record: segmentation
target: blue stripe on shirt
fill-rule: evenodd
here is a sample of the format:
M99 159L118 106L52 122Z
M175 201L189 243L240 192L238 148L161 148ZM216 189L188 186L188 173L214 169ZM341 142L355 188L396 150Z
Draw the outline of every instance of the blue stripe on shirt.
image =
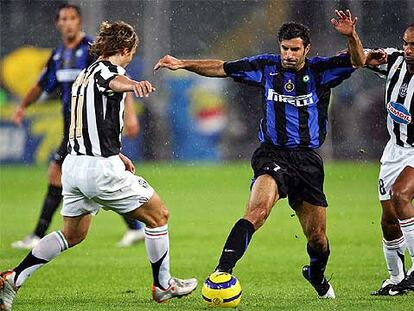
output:
M284 103L285 105L286 132L287 136L287 146L296 146L300 145L299 130L299 109L295 106L289 103ZM283 86L283 95L294 96L296 95L296 75L290 72L285 72L284 77L284 86L289 82L289 79L294 86L295 84L295 88L289 93Z
M315 148L319 147L319 133L318 110L318 103L319 99L317 96L316 91L315 78L311 70L307 68L307 75L310 77L307 89L307 93L311 93L313 90L313 100L314 104L308 107L308 125L310 138L310 142L309 147L311 148Z

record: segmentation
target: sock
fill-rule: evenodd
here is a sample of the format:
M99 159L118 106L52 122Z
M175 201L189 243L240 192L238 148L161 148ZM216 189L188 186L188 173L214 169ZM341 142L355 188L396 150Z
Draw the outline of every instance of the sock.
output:
M15 273L14 282L16 287L20 287L32 273L50 261L57 256L63 251L69 247L67 242L64 236L60 231L56 231L49 234L41 239L37 245L33 249L26 257L17 267L13 269Z
M129 230L138 230L142 229L143 226L142 225L139 221L131 218L124 214L125 215L121 215L123 218Z
M148 257L150 261L152 268L153 273L154 285L161 288L166 289L169 287L169 281L171 278L170 272L169 257L169 244L168 225L163 226L155 228L145 228L145 243Z
M383 239L383 251L387 266L390 276L390 281L394 284L398 284L405 276L404 254L406 246L404 236L400 237L400 238L390 241Z
M400 226L404 237L406 242L406 246L408 250L411 257L412 263L412 267L409 269L408 274L411 274L414 270L414 217L411 218L403 220L399 220Z
M310 264L309 275L311 279L318 283L322 283L326 266L328 261L329 256L330 254L329 245L328 243L327 251L325 252L312 248L308 243L307 246L307 251L309 255L310 259Z
M227 239L220 258L219 263L216 269L220 271L231 273L236 263L244 254L255 231L254 227L252 223L245 219L240 219L234 226L231 231Z
M48 229L51 222L52 218L60 203L62 199L62 187L57 187L49 184L47 194L44 201L39 220L35 229L34 234L41 238L44 236Z

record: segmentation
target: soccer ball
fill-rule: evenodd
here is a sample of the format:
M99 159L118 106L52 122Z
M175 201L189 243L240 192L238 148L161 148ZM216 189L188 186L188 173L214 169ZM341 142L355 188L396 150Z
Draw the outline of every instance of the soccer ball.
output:
M240 303L242 292L240 284L237 278L228 273L222 272L215 272L206 279L203 285L202 292L202 297L209 307L231 308L237 307Z

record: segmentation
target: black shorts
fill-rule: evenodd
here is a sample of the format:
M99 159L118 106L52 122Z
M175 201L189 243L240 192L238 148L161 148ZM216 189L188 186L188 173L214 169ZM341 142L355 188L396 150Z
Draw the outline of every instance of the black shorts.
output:
M254 153L252 157L251 163L254 173L254 178L253 182L261 175L267 174L273 177L277 183L280 198L284 198L288 197L290 206L294 208L296 204L306 201L311 204L324 207L328 206L323 189L324 175L323 162L320 156L316 151L307 149L280 149L274 146L267 144L262 144Z
M57 164L62 165L63 162L68 153L68 149L69 135L70 120L65 118L63 120L63 138L59 147L51 156L51 160L55 161Z

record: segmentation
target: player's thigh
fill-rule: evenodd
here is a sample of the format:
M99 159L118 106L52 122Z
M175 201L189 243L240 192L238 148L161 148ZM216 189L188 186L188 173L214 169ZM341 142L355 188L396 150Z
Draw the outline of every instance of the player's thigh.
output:
M319 206L313 205L305 201L301 202L303 203L295 205L295 211L303 230L305 235L308 239L320 239L325 237L326 227L326 207Z
M278 189L277 184L274 178L269 175L265 174L259 176L254 183L252 187L247 207L245 214L245 218L254 224L255 228L261 225L270 213L272 208L278 199Z
M61 164L53 160L49 163L48 172L48 179L49 183L55 186L61 186L61 177L62 173Z
M402 193L407 196L412 200L414 196L414 167L406 166L401 172L398 176L394 183L392 187L392 192L398 191L398 192Z
M169 215L168 211L158 194L155 191L149 201L143 204L125 215L129 216L131 218L139 220L143 222L150 228L154 228L162 226L167 224Z
M62 232L64 236L70 247L75 245L81 242L86 237L91 223L92 215L88 213L89 214L85 214L78 216L74 217L70 217L64 216L63 221L63 227Z

